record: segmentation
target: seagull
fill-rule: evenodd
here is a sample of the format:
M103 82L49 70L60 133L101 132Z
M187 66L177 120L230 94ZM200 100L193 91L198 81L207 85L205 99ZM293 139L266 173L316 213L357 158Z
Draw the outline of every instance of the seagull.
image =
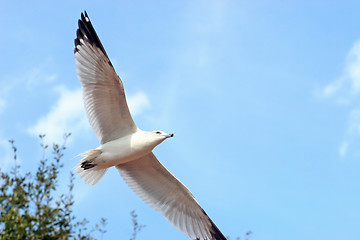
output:
M166 133L162 131L143 131L136 126L129 111L122 82L115 70L85 10L78 22L78 28L76 33L75 46L74 50L77 74L82 86L83 100L89 121L100 143L99 147L81 154L83 157L78 165L74 167L75 172L88 184L96 185L110 167L115 166L129 187L144 201L151 207L159 212L175 227L192 239L211 240L227 240L195 199L192 193L160 163L152 151L155 147L168 138L174 137L174 133Z

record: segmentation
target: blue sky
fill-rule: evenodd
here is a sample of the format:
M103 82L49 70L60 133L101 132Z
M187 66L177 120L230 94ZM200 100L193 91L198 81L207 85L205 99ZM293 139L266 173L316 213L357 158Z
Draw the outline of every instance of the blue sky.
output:
M79 81L76 76L73 52L73 41L81 11L86 10L125 87L136 123L143 130L162 130L175 133L176 137L166 141L155 149L155 153L165 166L191 190L196 198L223 233L233 239L251 230L253 240L354 239L360 238L360 42L360 3L355 1L210 1L85 1L4 1L0 3L0 162L2 170L12 167L9 139L15 139L23 171L34 171L41 156L37 135L44 132L49 142L61 142L63 133L72 132L64 160L60 191L66 189L68 173L77 163L76 154L98 147L98 142L87 121L82 105ZM130 210L137 210L140 223L147 225L137 239L188 239L160 215L145 204L128 188L115 169L111 169L96 186L88 186L77 177L75 184L75 213L80 218L87 217L94 225L102 216L108 219L106 239L129 239L131 232Z

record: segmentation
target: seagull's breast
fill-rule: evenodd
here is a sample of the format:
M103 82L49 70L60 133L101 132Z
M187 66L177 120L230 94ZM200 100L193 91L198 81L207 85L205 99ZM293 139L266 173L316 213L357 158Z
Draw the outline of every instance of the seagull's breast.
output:
M142 157L152 151L156 144L149 140L143 133L139 132L135 132L135 133L110 141L102 145L98 148L102 151L100 158L97 163L108 167L113 166L131 161Z

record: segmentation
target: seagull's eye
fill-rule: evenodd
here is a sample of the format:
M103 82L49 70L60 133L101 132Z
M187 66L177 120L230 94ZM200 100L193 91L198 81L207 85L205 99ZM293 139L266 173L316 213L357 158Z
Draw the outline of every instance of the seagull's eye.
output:
M156 134L161 134L161 132L159 131L157 131Z

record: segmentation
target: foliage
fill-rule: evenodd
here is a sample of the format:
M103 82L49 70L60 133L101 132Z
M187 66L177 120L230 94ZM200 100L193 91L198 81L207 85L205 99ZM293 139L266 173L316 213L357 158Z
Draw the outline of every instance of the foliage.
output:
M146 225L139 225L137 219L138 216L137 215L135 212L136 211L131 211L131 215L133 227L133 231L132 236L130 239L131 240L135 240L137 235L145 226Z
M244 238L237 237L235 240L242 240L240 239L250 240L250 238L253 233L251 231L247 231L245 234ZM231 239L228 235L227 238L226 236L227 240L231 240Z
M57 196L55 192L58 186L58 177L60 168L63 166L60 161L62 159L66 141L71 134L65 134L64 139L64 144L61 146L54 144L52 149L53 159L49 160L45 157L45 153L48 148L43 142L45 135L40 135L41 145L43 151L43 155L35 174L30 173L22 174L19 172L20 167L17 163L17 150L13 140L9 141L11 143L14 155L15 166L10 173L0 172L0 239L94 239L92 234L94 230L99 230L103 236L105 232L104 227L107 221L102 218L101 229L98 224L95 229L89 230L87 220L77 221L72 211L74 203L73 193L72 195L74 175L70 172L70 181L68 187L68 193Z

